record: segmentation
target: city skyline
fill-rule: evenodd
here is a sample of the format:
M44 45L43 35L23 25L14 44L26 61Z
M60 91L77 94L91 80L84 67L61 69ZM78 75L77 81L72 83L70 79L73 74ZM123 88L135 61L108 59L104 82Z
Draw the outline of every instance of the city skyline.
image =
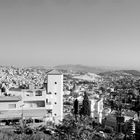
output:
M0 65L30 66L53 66L67 64L80 64L88 66L99 66L120 67L140 70L139 62L140 58L139 51L140 53L140 20L139 15L140 11L139 7L140 1L136 0L88 0L19 0L0 0L0 20L1 18L0 27Z

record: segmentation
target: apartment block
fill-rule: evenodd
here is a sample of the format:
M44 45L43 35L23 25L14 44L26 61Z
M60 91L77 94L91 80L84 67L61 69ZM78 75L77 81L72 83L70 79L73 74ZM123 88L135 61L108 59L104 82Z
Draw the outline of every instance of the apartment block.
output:
M54 70L53 70L47 73L47 80L46 87L43 89L15 89L13 88L9 89L8 94L9 96L0 95L0 120L3 120L8 119L6 120L15 119L21 119L19 118L26 119L40 119L44 121L44 122L51 121L55 123L59 123L59 121L62 121L63 117L63 75L60 73Z

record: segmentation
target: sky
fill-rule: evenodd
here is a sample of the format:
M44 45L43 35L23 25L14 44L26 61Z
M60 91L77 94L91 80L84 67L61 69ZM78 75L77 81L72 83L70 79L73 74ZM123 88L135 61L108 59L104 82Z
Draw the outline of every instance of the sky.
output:
M0 65L30 66L51 66L67 64L80 64L90 66L104 66L121 67L140 70L140 7L140 0L0 0Z

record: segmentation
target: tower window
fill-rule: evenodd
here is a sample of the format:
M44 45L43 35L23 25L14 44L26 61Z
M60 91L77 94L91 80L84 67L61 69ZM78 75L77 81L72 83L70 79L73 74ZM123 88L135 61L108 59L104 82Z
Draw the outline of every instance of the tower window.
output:
M46 99L46 103L48 103L48 99Z

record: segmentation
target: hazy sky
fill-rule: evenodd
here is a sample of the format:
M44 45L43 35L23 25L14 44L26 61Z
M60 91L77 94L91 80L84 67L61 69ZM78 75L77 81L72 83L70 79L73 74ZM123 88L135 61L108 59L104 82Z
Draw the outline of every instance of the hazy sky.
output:
M22 66L37 65L42 65L51 66L63 64L80 64L92 66L115 66L128 67L132 69L140 68L140 0L0 0L0 65L18 65Z

